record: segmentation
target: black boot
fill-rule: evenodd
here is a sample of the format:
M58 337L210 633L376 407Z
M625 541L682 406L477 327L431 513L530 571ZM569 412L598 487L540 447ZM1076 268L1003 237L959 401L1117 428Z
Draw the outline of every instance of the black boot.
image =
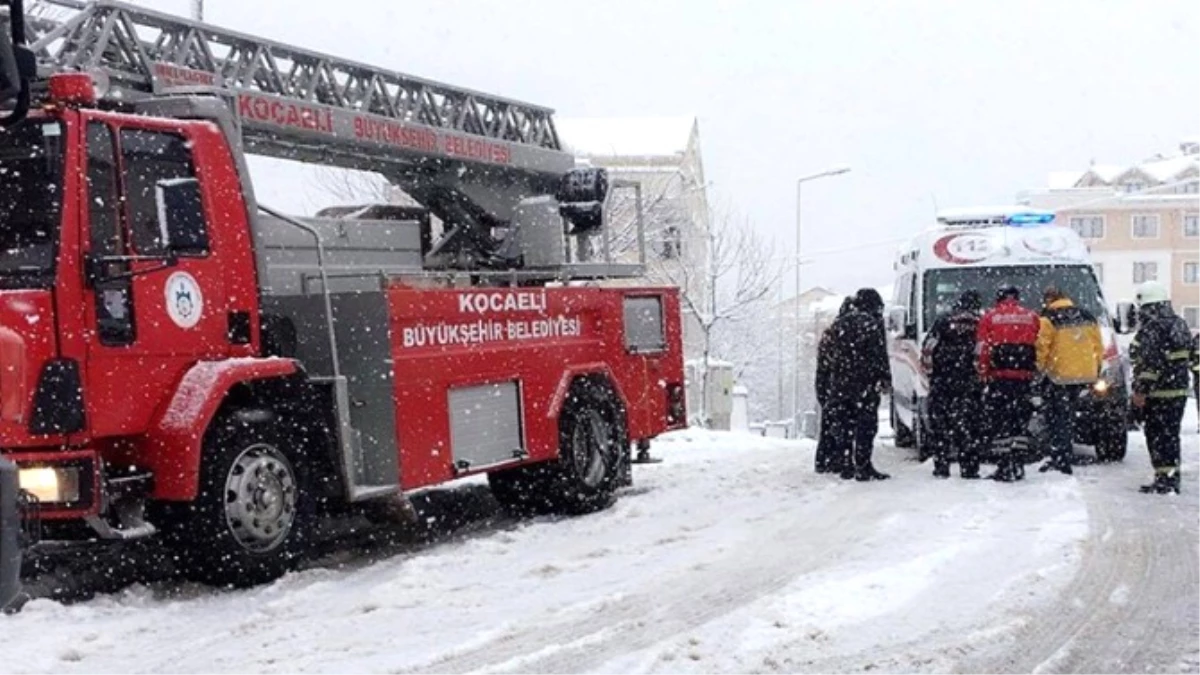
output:
M878 471L872 464L868 463L858 471L855 479L859 481L864 481L885 480L890 479L891 475Z
M961 467L961 478L965 479L974 480L980 478L979 467L974 465L970 465Z
M989 476L990 479L1001 482L1012 482L1016 480L1015 472L1013 462L1008 458L1002 458L997 461L997 467L995 472Z
M950 478L950 467L948 462L935 461L933 476L937 478Z
M1142 493L1161 494L1180 493L1180 478L1178 470L1168 472L1159 472L1151 484L1141 486L1139 489Z
M1068 460L1067 461L1052 459L1043 464L1039 469L1039 473L1045 473L1051 471L1058 471L1066 475L1073 475L1073 470Z

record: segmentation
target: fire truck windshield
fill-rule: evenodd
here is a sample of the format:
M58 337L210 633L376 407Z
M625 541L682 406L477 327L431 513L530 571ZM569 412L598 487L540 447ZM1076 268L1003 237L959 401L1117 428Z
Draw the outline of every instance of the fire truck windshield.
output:
M1082 265L1063 266L1019 266L954 268L930 270L926 273L924 291L925 327L930 327L937 316L950 310L958 296L966 290L976 290L981 294L986 307L994 303L996 293L1002 285L1013 285L1021 292L1021 304L1036 311L1041 311L1043 291L1050 286L1057 286L1076 304L1094 315L1103 325L1107 317L1098 283L1090 267Z
M0 288L43 288L52 286L63 191L63 129L60 123L29 121L0 134Z

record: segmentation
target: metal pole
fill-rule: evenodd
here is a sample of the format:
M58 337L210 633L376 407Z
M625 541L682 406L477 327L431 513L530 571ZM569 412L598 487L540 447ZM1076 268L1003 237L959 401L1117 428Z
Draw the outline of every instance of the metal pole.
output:
M198 22L203 22L203 10L204 0L192 0L192 16L191 18Z
M794 426L798 439L800 432L801 413L799 404L800 396L800 358L802 346L801 309L801 267L800 263L801 245L801 200L803 180L797 180L796 187L796 229L795 252L795 289L794 310L795 350L793 361L793 383L792 402Z

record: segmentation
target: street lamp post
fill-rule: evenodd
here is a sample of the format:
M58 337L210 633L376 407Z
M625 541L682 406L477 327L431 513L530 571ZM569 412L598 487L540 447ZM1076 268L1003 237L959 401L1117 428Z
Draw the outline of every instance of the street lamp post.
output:
M800 375L799 368L802 345L801 314L800 298L801 290L801 199L803 183L822 178L844 174L850 171L850 167L840 167L798 178L796 182L796 229L795 252L795 273L794 328L796 332L796 338L793 368L793 419L797 435L800 431L801 425L800 395Z

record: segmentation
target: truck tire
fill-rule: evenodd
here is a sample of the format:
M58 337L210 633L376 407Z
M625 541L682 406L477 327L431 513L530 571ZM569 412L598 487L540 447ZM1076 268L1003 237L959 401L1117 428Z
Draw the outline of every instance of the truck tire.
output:
M545 489L556 510L570 514L584 514L607 508L614 501L614 493L623 473L622 463L628 440L623 417L609 389L590 381L582 381L573 386L559 417L559 458L550 466L545 478Z
M891 399L890 404L890 421L894 434L894 445L898 448L911 448L915 446L915 439L912 430L901 422L896 412L895 401Z
M1106 424L1104 428L1097 430L1094 448L1097 460L1102 463L1122 462L1127 454L1128 438L1128 433L1125 428L1125 423L1122 419L1111 423Z
M276 580L295 565L309 542L314 518L314 503L306 478L301 451L270 412L239 410L216 419L205 438L198 498L184 509L170 538L181 570L190 579L220 586L246 587Z
M561 513L576 515L602 510L612 504L615 491L623 479L628 444L624 420L611 392L605 387L589 381L582 381L574 384L559 417L559 457L553 461L494 472L487 476L493 495L505 510L514 515L522 516Z

